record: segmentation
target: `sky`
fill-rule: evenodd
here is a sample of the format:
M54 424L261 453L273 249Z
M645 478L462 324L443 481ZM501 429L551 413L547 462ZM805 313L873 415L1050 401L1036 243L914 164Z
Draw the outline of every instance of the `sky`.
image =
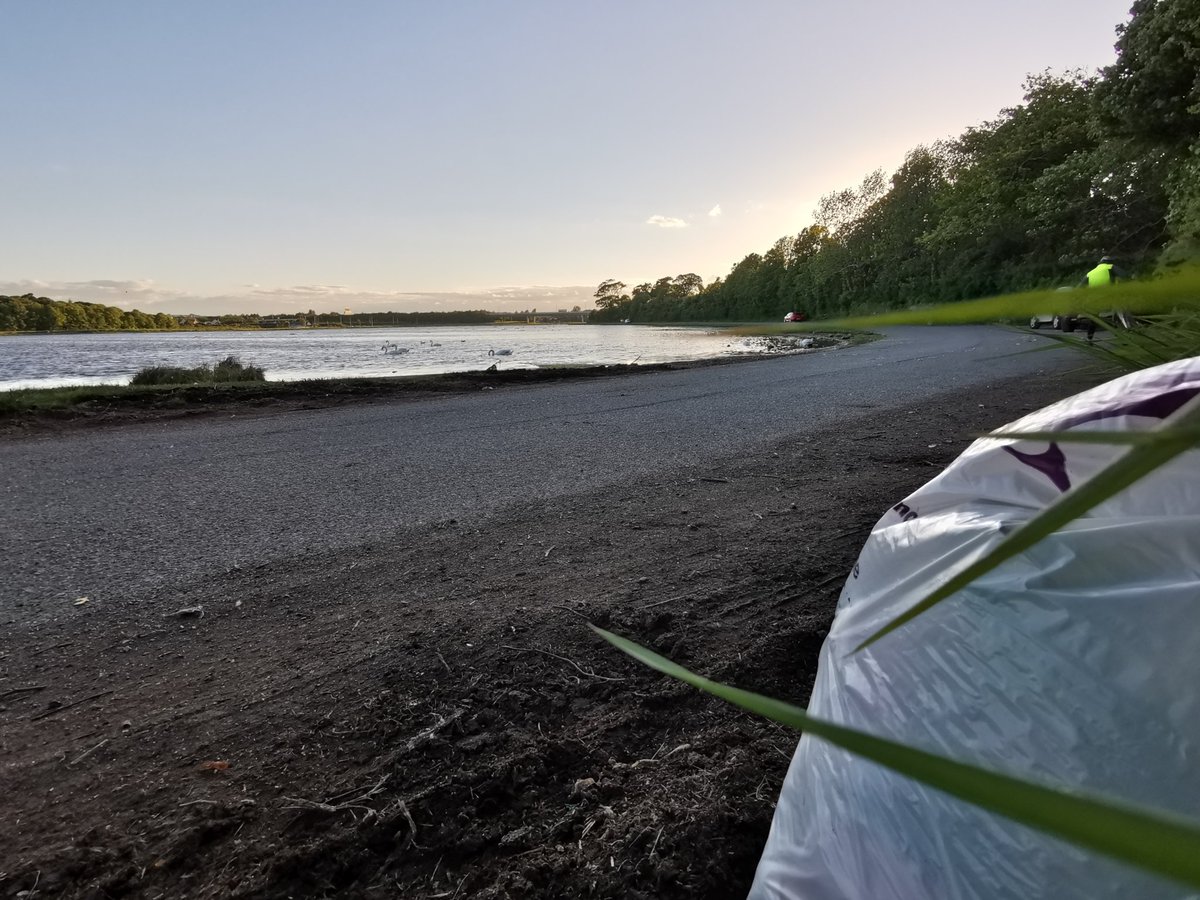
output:
M612 277L631 285L694 271L707 282L808 224L821 195L856 184L877 166L892 172L912 147L957 135L1019 102L1026 73L1106 66L1132 0L908 0L787 0L465 0L435 3L412 0L207 0L198 3L149 0L0 0L0 292L92 301L155 312L251 312L588 308L597 284Z

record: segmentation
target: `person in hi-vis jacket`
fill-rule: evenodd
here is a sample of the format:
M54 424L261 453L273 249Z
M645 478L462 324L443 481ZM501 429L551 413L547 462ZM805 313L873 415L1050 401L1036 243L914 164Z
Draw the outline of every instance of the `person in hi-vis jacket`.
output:
M1106 255L1101 258L1100 263L1085 275L1079 284L1080 287L1101 287L1113 284L1120 280L1126 280L1130 277L1127 272L1116 265L1115 258ZM1089 317L1087 327L1087 340L1093 340L1096 328L1096 321Z

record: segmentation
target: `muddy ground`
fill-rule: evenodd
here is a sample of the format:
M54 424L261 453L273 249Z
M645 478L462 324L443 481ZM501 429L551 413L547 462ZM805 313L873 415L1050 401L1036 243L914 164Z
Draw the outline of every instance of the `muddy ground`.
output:
M0 633L0 897L730 898L747 891L796 736L652 673L605 645L585 627L589 620L635 638L711 676L804 704L843 579L878 515L940 470L979 432L1096 382L1080 375L1004 383L917 409L852 418L835 432L810 434L751 457L721 460L649 481L513 510L476 528L451 522L397 532L390 541L181 584L170 607L86 601L48 624L27 624L5 608Z

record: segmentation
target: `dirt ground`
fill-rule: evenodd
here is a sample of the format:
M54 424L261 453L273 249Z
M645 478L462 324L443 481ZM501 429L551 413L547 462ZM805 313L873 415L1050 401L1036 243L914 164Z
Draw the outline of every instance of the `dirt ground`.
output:
M955 457L972 434L1096 383L1083 375L1003 383L927 407L852 418L835 432L811 434L762 453L568 499L527 506L473 528L453 522L398 532L387 542L183 583L170 609L134 603L81 603L67 617L31 624L5 609L0 652L0 897L727 898L745 895L797 736L642 668L593 636L585 623L603 624L713 677L804 704L841 585L875 519Z

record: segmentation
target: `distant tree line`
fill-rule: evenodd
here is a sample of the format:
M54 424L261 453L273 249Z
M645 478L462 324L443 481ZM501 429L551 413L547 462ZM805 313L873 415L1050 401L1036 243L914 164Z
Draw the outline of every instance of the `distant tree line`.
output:
M127 311L115 307L79 301L60 301L26 294L19 296L0 296L0 331L113 331L177 329L180 323L175 316L164 313L149 314L137 310Z
M539 321L578 321L584 313L577 307L571 312L554 312L509 314L478 310L411 313L389 311L351 314L306 312L274 315L251 313L227 314L218 316L155 314L78 301L63 301L26 294L19 296L0 296L0 332L109 331L223 328L349 327L388 326L485 325L503 321L535 318Z
M693 321L775 319L794 309L816 318L971 298L1074 282L1104 254L1116 256L1125 267L1141 273L1198 258L1200 247L1200 0L1135 0L1128 23L1117 27L1117 61L1094 76L1078 72L1029 76L1023 103L954 139L913 149L895 174L873 171L857 186L823 196L809 226L738 262L727 275L706 286L692 273L632 287L613 279L597 287L595 321Z
M404 312L318 313L314 311L275 315L243 314L227 315L212 319L187 316L188 320L197 319L199 324L205 323L251 327L402 327L468 325L490 325L502 320L523 319L535 316L539 320L579 320L580 312L577 306L574 313L503 313L481 310L469 310L434 312Z
M500 314L481 310L414 313L397 312L319 313L311 309L306 312L264 315L255 313L230 314L213 317L193 315L183 317L186 323L198 325L218 325L228 327L344 327L462 325L492 324Z
M319 314L313 324L343 324L349 326L391 326L406 327L448 325L485 325L494 323L502 314L481 310L410 313L394 312L356 313L344 316Z

